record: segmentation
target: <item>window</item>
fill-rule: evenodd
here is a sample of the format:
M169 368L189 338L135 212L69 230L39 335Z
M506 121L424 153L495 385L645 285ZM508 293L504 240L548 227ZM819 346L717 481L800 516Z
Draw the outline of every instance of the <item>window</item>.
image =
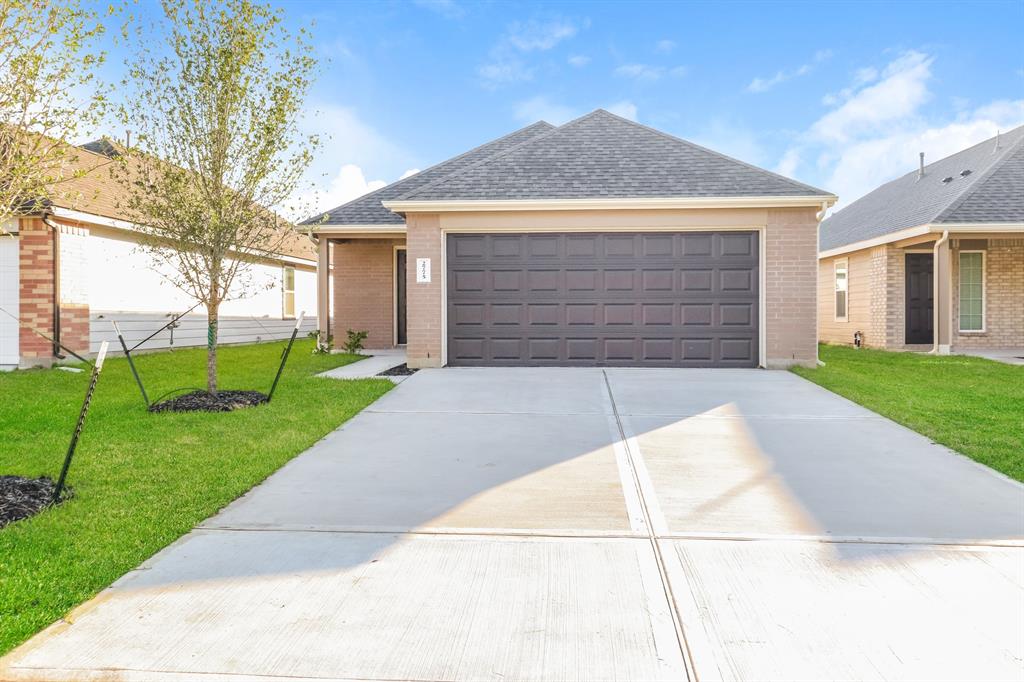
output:
M848 318L848 260L837 260L834 265L835 320L845 322Z
M284 267L283 272L283 317L288 318L295 318L295 271L294 267Z
M963 332L979 332L984 331L984 253L979 251L961 251L959 255L959 330Z

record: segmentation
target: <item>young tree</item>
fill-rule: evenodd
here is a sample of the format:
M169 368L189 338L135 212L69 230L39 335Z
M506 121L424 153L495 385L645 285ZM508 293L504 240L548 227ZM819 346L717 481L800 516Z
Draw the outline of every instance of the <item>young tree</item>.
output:
M101 15L73 0L0 0L0 235L4 235L4 226L9 218L38 210L39 202L60 191L58 184L83 170L69 170L69 156L75 152L68 141L97 123L104 112L106 102L103 90L96 84L96 71L104 60L104 52L94 50L96 41L104 32Z
M305 29L293 34L283 24L282 12L250 0L162 0L164 35L144 34L137 57L128 64L127 95L122 113L126 127L138 133L136 146L124 149L115 175L126 189L126 207L143 233L143 245L159 269L176 286L205 306L208 320L207 365L208 392L217 392L217 337L219 308L224 301L249 295L256 285L251 276L251 263L274 252L289 235L289 226L271 209L282 208L291 197L319 142L315 136L302 137L297 125L315 65Z

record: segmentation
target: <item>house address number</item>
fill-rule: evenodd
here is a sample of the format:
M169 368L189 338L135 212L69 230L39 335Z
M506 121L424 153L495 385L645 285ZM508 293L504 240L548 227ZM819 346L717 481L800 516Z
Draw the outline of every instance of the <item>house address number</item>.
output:
M431 283L431 258L416 258L416 283Z

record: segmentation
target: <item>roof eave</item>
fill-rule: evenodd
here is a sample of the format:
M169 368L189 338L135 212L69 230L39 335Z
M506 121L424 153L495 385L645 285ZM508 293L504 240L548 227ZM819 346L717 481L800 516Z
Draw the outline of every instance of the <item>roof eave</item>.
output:
M381 202L384 207L397 213L496 211L582 210L647 209L687 209L807 207L822 208L834 205L837 200L836 195L825 195L712 197L659 197L625 198L550 199L500 200L398 200Z
M940 222L927 224L895 231L880 236L843 245L819 251L819 259L832 257L864 249L904 240L932 233L939 234L945 231L961 233L995 234L1024 232L1024 223L944 223Z

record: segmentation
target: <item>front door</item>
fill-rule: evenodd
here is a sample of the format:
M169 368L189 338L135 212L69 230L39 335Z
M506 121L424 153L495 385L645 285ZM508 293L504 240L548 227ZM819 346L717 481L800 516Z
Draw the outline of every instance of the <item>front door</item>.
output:
M406 282L406 274L407 253L405 249L400 249L396 251L396 269L395 273L396 281L396 338L397 344L402 345L407 344L407 319L406 296L407 283Z
M912 253L905 256L906 283L905 342L909 344L933 344L933 255L924 253Z

